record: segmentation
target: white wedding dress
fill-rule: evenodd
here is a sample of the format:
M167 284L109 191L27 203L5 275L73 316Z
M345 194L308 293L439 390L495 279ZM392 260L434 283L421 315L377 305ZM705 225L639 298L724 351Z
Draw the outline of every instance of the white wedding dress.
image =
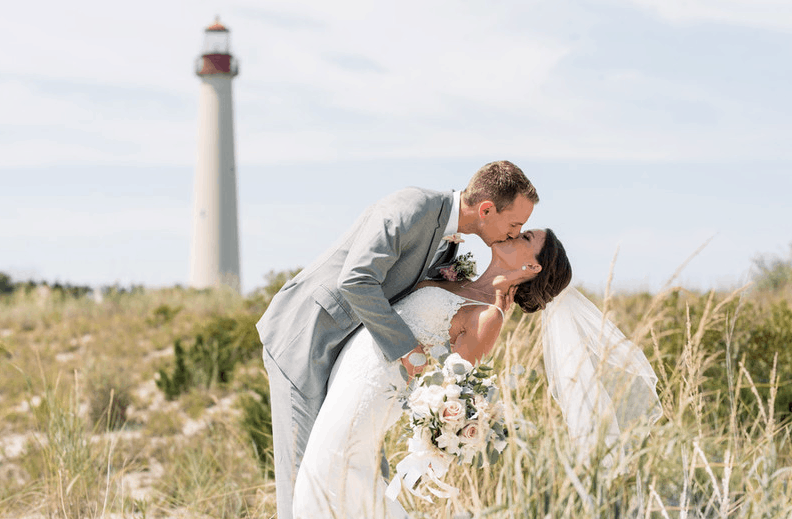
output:
M387 485L380 471L381 447L386 432L400 418L402 407L395 398L394 388L403 389L406 384L400 373L400 361L388 362L366 329L362 327L348 342L338 357L330 376L327 395L313 428L297 475L294 494L293 511L295 519L345 518L392 519L410 517L399 503L385 497ZM466 299L438 287L423 287L395 304L394 308L405 321L420 343L426 346L448 345L450 322L461 306L486 304Z
M352 518L357 519L404 519L410 517L399 503L384 496L387 486L380 472L381 447L386 432L403 413L393 390L405 388L398 361L388 362L367 330L361 327L342 349L330 375L327 395L313 428L296 480L293 505L294 519ZM542 316L545 365L548 384L566 419L572 440L578 445L578 455L584 460L601 438L597 431L607 427L606 443L611 444L632 423L642 420L653 423L663 414L656 392L657 378L642 351L630 341L589 301L575 289L567 288L548 305ZM464 298L437 287L423 287L393 305L422 345L429 346L448 345L451 319L462 306L486 304Z

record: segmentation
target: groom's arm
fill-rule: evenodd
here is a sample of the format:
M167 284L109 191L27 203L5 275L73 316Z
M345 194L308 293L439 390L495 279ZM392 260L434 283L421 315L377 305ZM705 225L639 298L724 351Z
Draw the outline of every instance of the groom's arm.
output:
M338 289L370 332L388 360L393 361L407 354L418 345L418 341L402 318L395 312L384 294L382 284L394 264L401 258L404 248L409 248L416 237L411 233L428 232L433 235L437 223L436 210L433 217L428 214L427 207L418 201L414 204L381 204L373 209L365 222L358 231L350 249L338 280ZM421 222L422 218L434 219L434 227L426 229L425 221ZM416 251L416 258L421 257L418 269L422 269L426 255Z

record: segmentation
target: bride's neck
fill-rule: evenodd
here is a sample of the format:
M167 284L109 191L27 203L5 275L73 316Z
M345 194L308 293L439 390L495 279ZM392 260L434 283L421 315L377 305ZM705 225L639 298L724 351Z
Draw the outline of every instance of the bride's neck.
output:
M496 264L490 263L489 267L474 281L465 285L474 289L490 293L494 296L496 289L505 289L515 282L510 279L511 273Z

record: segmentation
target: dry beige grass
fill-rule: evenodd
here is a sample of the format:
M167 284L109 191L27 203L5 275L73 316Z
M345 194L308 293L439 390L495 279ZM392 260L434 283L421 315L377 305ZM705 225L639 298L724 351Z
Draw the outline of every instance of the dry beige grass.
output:
M245 311L247 302L231 294L168 289L112 296L99 303L33 293L0 303L0 342L3 367L0 390L0 518L59 517L275 517L274 483L259 468L253 449L239 423L235 400L245 389L245 381L264 376L258 359L241 366L231 385L193 391L169 403L152 382L157 369L172 362L172 344L210 316ZM612 316L645 350L661 379L659 387L665 415L648 436L613 468L576 466L561 413L546 391L536 317L526 317L507 326L494 363L503 375L518 363L527 369L517 390L502 388L509 412L510 444L501 463L484 472L455 467L448 480L462 490L459 498L430 505L405 498L405 506L417 517L679 517L792 517L792 455L789 422L780 422L774 404L776 383L790 373L750 373L738 352L745 330L754 324L735 316L737 294L690 295L678 290L660 296L618 295L606 302ZM117 431L98 430L89 419L89 389L93 380L122 379L132 396L125 426ZM393 463L400 458L399 430L393 429L386 446ZM727 379L713 385L713 373L722 373ZM156 312L163 305L175 312Z

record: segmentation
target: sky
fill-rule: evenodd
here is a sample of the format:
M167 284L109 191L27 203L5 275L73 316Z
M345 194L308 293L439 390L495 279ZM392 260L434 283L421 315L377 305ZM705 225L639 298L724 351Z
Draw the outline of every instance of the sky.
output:
M65 3L46 0L6 5L0 66L0 270L13 277L97 286L118 283L157 287L188 283L193 179L196 158L199 84L193 65L202 48L203 30L217 16L231 31L231 48L241 67L233 86L242 280L243 292L263 286L267 272L306 266L341 234L364 208L386 194L411 184L438 190L462 189L479 166L501 158L517 163L536 186L541 200L525 228L552 228L565 244L573 265L575 285L603 291L612 268L615 289L658 290L698 248L677 282L692 289L729 288L748 280L753 259L760 255L789 257L792 232L792 4L786 0L504 0L496 2L453 0L382 2L356 0L212 1L139 0L133 4L87 0ZM461 249L474 251L481 270L488 264L488 252L479 238L470 235Z

